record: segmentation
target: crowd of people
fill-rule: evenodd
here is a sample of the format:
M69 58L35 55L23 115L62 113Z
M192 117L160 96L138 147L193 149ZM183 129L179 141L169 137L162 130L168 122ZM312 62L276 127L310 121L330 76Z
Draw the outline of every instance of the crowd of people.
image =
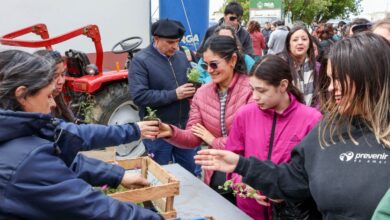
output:
M280 20L265 24L263 29L257 21L250 21L246 27L240 25L244 10L238 2L231 2L225 7L224 15L218 24L209 28L199 49L195 52L178 45L186 30L178 20L162 19L152 24L151 31L153 40L149 46L136 53L128 69L129 92L139 110L140 117L144 118L147 106L154 109L160 121L144 121L122 125L106 125L86 124L68 108L62 94L66 71L64 59L58 52L42 50L32 54L18 50L0 51L0 195L0 219L163 219L159 214L132 204L114 200L92 187L105 185L130 187L150 184L141 175L126 173L123 168L83 156L79 151L126 143L142 138L148 154L159 164L178 163L255 220L282 219L385 219L390 217L390 177L387 173L390 161L390 19L384 19L373 23L365 19L356 19L349 24L339 23L337 30L330 24L318 24L310 31L301 21L289 28ZM198 68L203 84L198 90L187 78L188 68ZM252 197L233 193L235 185L255 192ZM231 190L220 190L225 181L231 181Z

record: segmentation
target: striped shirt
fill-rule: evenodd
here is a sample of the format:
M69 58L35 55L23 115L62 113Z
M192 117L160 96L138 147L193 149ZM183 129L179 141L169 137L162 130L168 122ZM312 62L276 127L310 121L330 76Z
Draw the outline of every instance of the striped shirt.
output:
M228 136L227 135L226 127L225 122L225 111L226 107L227 91L218 91L219 98L220 102L220 123L222 135L224 137Z

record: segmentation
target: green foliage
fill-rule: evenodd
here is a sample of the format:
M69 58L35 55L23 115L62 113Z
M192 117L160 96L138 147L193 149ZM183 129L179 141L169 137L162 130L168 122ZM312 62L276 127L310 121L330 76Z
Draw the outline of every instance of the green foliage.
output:
M361 1L363 0L283 0L283 11L285 16L291 7L292 15L292 21L301 20L308 24L314 21L319 22L325 22L330 19L339 17L342 18L347 18L350 14L357 15L362 12ZM244 10L244 14L242 19L246 24L249 19L249 12L250 0L226 0L220 10L222 13L228 3L234 1L240 3Z
M196 68L189 68L187 72L187 77L189 82L194 82L201 83L200 80L200 71Z
M115 193L119 192L123 192L128 190L130 190L120 185L116 188L109 187L108 188L106 184L105 186L101 187L101 191L106 195Z
M231 180L226 180L222 186L218 186L218 188L227 191L230 189L232 189L233 193L233 195L237 195L242 198L254 198L255 193L256 195L256 190L255 190L249 186L241 182L237 183L233 183L233 181Z
M154 120L158 119L157 114L156 115L157 110L153 110L152 108L148 107L146 107L146 114L144 118L144 120Z
M85 99L80 102L80 106L77 114L82 116L83 117L85 122L88 123L93 123L94 121L94 109L96 106L96 101L94 97L95 96L89 95L85 97Z
M339 17L342 18L347 18L351 14L358 15L362 11L361 4L361 0L291 0L289 4L289 0L284 0L283 4L285 5L284 10L284 14L286 14L290 8L291 9L292 15L292 21L301 20L308 24L314 21L319 22L325 22L330 19Z

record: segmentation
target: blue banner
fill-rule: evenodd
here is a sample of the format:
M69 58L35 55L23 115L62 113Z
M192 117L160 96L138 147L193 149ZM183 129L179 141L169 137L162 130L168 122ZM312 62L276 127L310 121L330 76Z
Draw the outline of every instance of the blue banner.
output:
M159 0L159 15L161 20L166 18L180 21L184 25L186 32L182 39L180 44L185 46L194 51L198 49L201 42L206 32L208 27L209 13L209 0Z

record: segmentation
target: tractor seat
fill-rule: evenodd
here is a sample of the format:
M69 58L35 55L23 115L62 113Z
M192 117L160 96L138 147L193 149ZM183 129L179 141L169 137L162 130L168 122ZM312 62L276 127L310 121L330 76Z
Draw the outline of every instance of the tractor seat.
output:
M71 49L65 52L67 68L67 74L70 76L76 77L80 77L86 74L85 70L87 65L91 63L90 62L89 59L85 53Z

